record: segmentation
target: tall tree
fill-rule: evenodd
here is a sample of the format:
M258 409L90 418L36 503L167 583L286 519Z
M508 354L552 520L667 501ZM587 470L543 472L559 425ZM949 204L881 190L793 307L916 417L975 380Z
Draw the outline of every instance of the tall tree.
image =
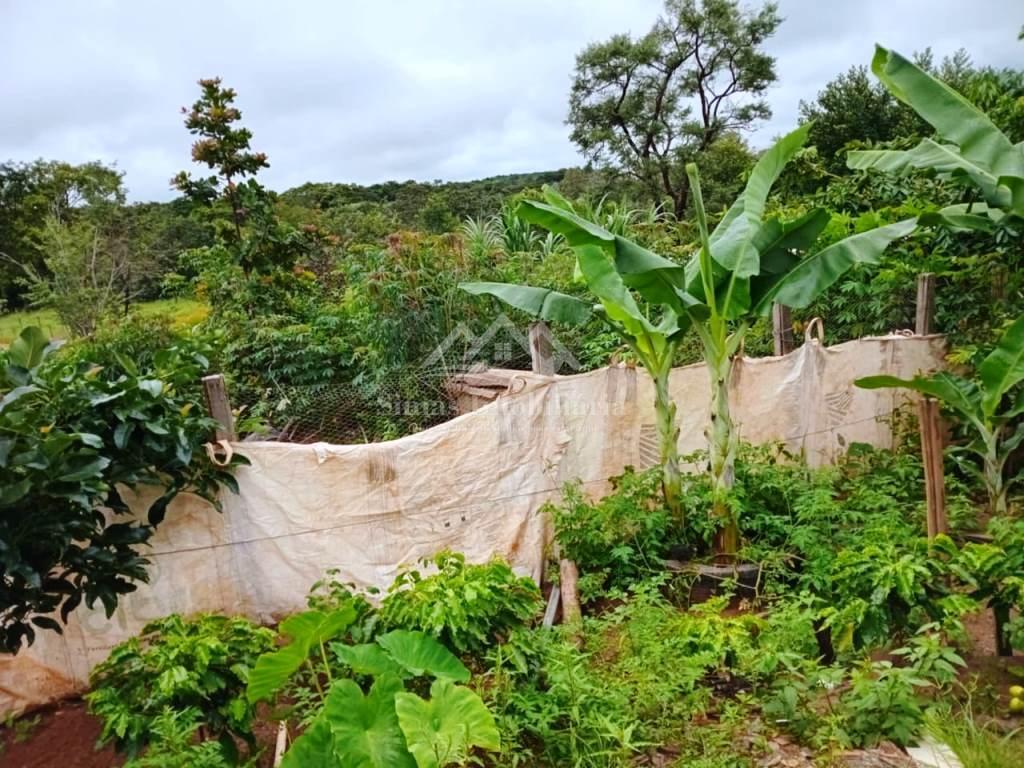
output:
M578 55L567 123L572 127L571 138L593 163L620 168L643 183L656 200L669 199L677 217L683 217L690 202L690 188L685 169L686 163L698 161L720 138L750 129L754 123L772 115L763 94L776 79L774 59L761 48L782 22L774 3L767 3L757 11L742 11L737 0L666 0L665 13L647 34L635 40L625 33L591 45Z
M255 174L269 166L265 153L252 151L250 144L253 135L249 129L236 125L243 115L234 105L237 92L222 85L220 78L200 79L201 96L190 109L182 107L187 130L198 137L192 147L192 160L215 170L213 175L196 179L184 171L172 178L172 184L194 203L214 225L218 242L225 247L245 274L269 272L281 267L290 267L301 248L301 239L294 230L281 224L274 210L274 196L255 179Z

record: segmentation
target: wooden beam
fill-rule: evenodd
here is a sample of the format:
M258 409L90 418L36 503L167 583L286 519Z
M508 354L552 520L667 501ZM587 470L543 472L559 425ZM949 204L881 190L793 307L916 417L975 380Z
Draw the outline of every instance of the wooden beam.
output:
M944 447L939 405L933 398L922 398L918 405L919 427L926 489L928 538L934 538L937 534L949 532L945 501L943 455ZM915 334L924 336L933 333L935 304L935 275L930 272L918 275Z
M918 276L915 330L916 335L928 335L934 332L935 294L935 275L931 273L923 273Z
M562 610L562 624L576 624L580 622L582 617L578 593L578 569L573 560L561 559L559 564L560 570L560 590Z
M219 423L216 432L216 440L222 440L233 441L237 438L234 427L233 416L223 375L217 374L203 377L202 382L209 415Z
M938 402L930 398L923 398L918 405L918 409L927 506L927 530L929 539L949 531L945 500L943 456L943 439Z
M793 333L791 312L789 307L779 304L773 304L772 311L774 355L780 356L790 353L795 347L795 341Z
M532 322L529 329L529 338L532 368L532 372L548 376L554 375L555 371L554 366L553 351L550 339L550 329L544 321Z

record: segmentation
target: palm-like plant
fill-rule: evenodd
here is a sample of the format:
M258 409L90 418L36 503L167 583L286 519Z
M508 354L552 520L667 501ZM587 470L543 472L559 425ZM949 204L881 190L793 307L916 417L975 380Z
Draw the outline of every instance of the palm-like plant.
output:
M943 221L965 228L990 229L993 220L1008 215L1024 218L1024 146L1015 144L993 124L989 118L961 95L896 52L877 46L871 69L894 96L907 104L935 129L938 139L926 138L912 150L867 150L848 153L848 166L857 169L872 169L893 173L925 169L972 184L981 194L984 204L952 206L940 212Z
M493 254L501 248L502 240L500 226L496 217L482 218L467 217L460 226L460 232L465 242L471 258L474 262L484 262L489 260Z
M762 155L752 172L745 189L712 232L708 231L696 165L688 166L701 238L698 250L685 267L577 215L569 203L548 190L545 202L523 201L517 212L523 219L563 236L576 255L578 275L598 301L597 305L543 288L496 283L466 283L462 287L473 294L490 294L539 318L555 322L582 323L594 312L625 340L653 379L666 504L678 514L681 483L675 405L669 391L669 377L678 344L687 332L695 332L701 341L712 387L709 444L709 471L713 486L713 513L722 523L715 550L721 555L734 556L739 547L737 523L730 502L737 442L728 399L732 359L754 319L768 314L774 301L800 308L809 304L855 263L874 263L889 243L913 230L917 222L908 220L854 235L801 259L830 220L829 213L819 208L789 222L763 215L769 191L787 162L805 142L809 126L803 126L785 137Z

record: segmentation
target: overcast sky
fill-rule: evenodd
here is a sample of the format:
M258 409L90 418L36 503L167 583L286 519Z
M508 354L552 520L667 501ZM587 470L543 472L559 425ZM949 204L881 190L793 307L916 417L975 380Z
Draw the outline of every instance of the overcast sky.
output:
M624 31L647 32L662 7L659 0L382 0L318 2L249 0L149 2L134 0L0 0L0 160L61 159L76 162L101 159L124 170L131 200L170 199L169 177L189 164L190 142L177 111L197 98L197 78L218 75L238 91L244 124L254 132L254 147L268 154L272 167L260 178L278 191L309 181L455 180L579 165L564 122L575 53L587 44ZM783 25L767 47L777 57L779 81L768 94L775 115L751 137L757 147L796 125L798 101L812 98L828 80L853 64L869 62L875 40L908 54L930 45L939 57L964 46L978 64L1024 65L1024 44L1015 39L1024 21L1024 0L781 0Z

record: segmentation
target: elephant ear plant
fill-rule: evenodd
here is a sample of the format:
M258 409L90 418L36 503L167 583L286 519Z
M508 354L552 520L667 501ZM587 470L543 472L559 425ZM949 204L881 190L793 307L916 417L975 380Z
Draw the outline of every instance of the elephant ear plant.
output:
M856 234L801 259L830 221L829 213L817 208L791 221L763 215L770 190L784 167L805 142L809 124L787 135L759 158L744 190L709 234L696 165L687 166L700 236L699 250L684 267L577 216L567 202L549 193L547 203L524 201L519 208L520 217L563 236L576 253L579 274L600 303L595 312L624 339L653 378L666 502L677 514L680 485L676 409L669 392L669 376L679 340L692 329L701 342L712 387L709 441L709 469L713 490L713 515L721 522L715 552L727 560L735 556L739 546L738 527L730 501L738 439L730 413L729 390L731 363L754 319L769 314L774 301L797 308L807 306L854 264L875 262L890 242L913 231L917 222L912 219ZM493 295L511 305L546 320L580 323L590 317L591 306L579 299L540 288L494 283L475 283L462 286L472 293Z

